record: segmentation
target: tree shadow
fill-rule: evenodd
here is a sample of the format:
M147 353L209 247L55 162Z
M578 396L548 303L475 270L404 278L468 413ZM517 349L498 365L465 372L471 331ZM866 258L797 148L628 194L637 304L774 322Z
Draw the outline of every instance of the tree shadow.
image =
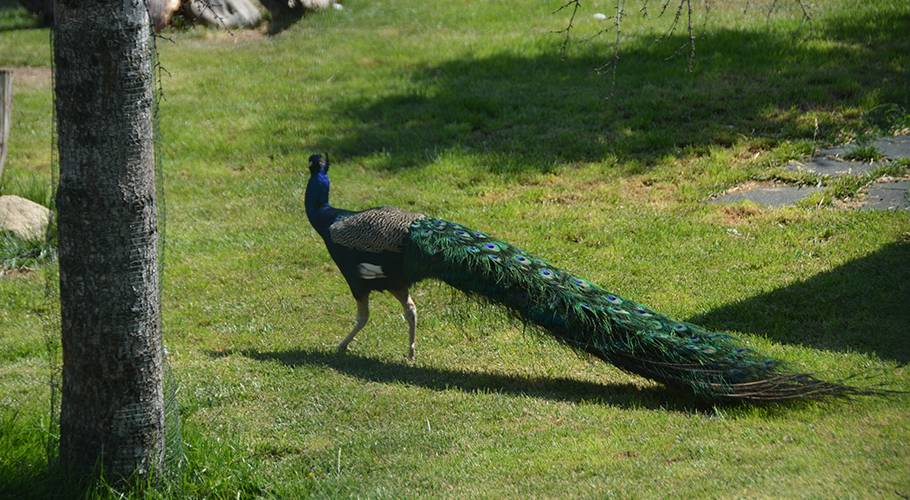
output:
M271 352L259 352L251 350L221 352L209 351L209 355L216 358L237 354L260 361L276 361L290 367L309 365L323 367L370 382L387 383L397 383L439 391L456 389L465 392L489 392L566 402L604 404L627 408L661 409L690 413L709 412L714 404L698 400L689 395L660 386L641 388L632 384L602 384L565 378L534 377L444 369L380 360L351 353L342 354L312 350L295 350Z
M35 29L48 27L52 24L50 20L47 16L34 15L21 5L19 0L0 0L0 33L8 31ZM37 5L39 2L31 2ZM50 4L49 0L46 2Z
M383 153L383 167L393 170L426 165L450 149L468 151L494 171L547 170L557 164L600 161L612 158L645 167L666 156L703 152L711 145L729 145L745 136L769 142L785 138L832 138L843 123L822 123L820 128L802 116L807 112L861 107L870 101L891 102L910 108L909 78L896 63L910 47L904 34L910 31L910 16L896 15L884 20L867 15L827 20L816 32L824 39L851 43L801 43L789 33L766 31L712 30L699 38L695 73L687 73L684 55L668 61L688 39L683 36L637 38L622 51L614 84L608 71L599 75L595 70L609 59L611 48L594 44L564 56L556 47L465 58L416 67L402 86L410 90L375 94L362 93L334 98L331 112L336 118L330 136L313 135L311 150L328 151L340 159ZM276 123L304 121L301 110L289 109ZM870 25L876 26L875 37L858 38Z
M311 12L306 10L301 2L289 2L286 0L260 0L260 2L269 13L268 30L268 35L275 35L284 31L289 28L304 17Z
M837 351L856 351L875 354L883 359L890 359L903 364L910 361L910 250L910 242L898 242L886 246L871 255L851 261L833 270L819 274L804 281L713 310L689 320L716 330L732 330L766 335L778 341Z

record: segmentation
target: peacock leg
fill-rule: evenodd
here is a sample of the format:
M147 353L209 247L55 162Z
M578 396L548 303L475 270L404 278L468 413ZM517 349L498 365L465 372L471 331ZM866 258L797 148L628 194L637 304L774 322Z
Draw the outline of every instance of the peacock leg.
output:
M356 323L353 329L339 345L337 349L339 353L346 351L348 345L354 338L359 331L367 324L369 317L369 296L368 294L363 297L356 299L357 307L357 316Z
M404 315L409 327L409 348L408 359L412 362L415 358L416 324L416 306L409 294L407 289L392 291L392 293L402 305L404 309Z

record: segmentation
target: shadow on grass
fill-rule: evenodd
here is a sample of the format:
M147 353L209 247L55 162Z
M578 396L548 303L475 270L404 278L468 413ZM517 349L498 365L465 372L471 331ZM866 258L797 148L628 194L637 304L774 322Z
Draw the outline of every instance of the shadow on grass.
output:
M630 162L640 170L668 155L701 154L711 145L728 145L745 137L764 142L786 139L831 140L844 125L844 117L820 118L819 129L807 112L849 111L855 126L860 118L850 109L888 102L910 109L910 78L900 68L908 62L910 18L904 11L887 14L866 9L854 16L818 21L817 32L824 42L800 43L789 32L714 30L699 37L695 73L687 73L684 56L667 61L688 40L680 35L661 42L650 36L632 40L622 54L614 88L610 77L595 72L610 56L610 47L591 46L565 58L555 47L508 51L480 58L468 57L415 68L403 92L360 93L332 100L332 136L314 137L311 150L329 152L341 159L383 153L386 157L383 166L391 170L424 166L450 150L468 151L491 171L548 170L559 164L615 159ZM277 123L306 121L299 111L289 110Z
M742 331L767 336L781 342L837 351L856 351L875 354L881 358L907 363L910 357L910 242L898 242L886 246L868 256L848 262L840 267L778 290L725 306L689 320L713 329Z
M251 350L244 350L236 353L261 361L277 361L285 365L293 367L305 365L325 367L366 381L384 383L399 383L439 391L455 389L466 392L489 392L568 402L604 404L628 408L662 409L694 413L709 411L711 404L698 402L677 391L658 386L643 388L630 384L601 384L564 378L548 378L474 372L417 366L396 362L384 361L350 353L342 354L312 350L297 350L273 352L259 352ZM229 352L208 352L211 357L224 357L235 353Z
M18 0L0 0L0 32L8 31L34 29L45 27L50 25L49 20L41 18L30 13L22 6Z

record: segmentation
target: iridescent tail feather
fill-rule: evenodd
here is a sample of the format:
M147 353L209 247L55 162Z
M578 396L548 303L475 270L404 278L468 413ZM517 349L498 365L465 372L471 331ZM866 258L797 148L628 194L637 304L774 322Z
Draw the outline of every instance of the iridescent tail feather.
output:
M440 219L422 218L412 222L405 250L406 273L410 283L429 278L440 280L466 293L506 307L523 321L538 326L572 348L587 352L624 370L713 399L734 399L754 401L846 397L870 392L846 385L821 381L808 374L788 373L779 362L744 346L730 335L709 331L697 325L675 321L644 306L611 293L584 279L563 271L545 261L484 233Z

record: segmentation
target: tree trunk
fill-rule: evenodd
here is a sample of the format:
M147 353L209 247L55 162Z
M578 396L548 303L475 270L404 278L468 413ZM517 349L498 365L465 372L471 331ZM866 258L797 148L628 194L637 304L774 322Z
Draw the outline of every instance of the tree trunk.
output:
M164 452L164 413L162 393L162 350L159 306L158 243L153 140L153 46L149 17L143 0L56 0L54 36L55 90L60 169L57 198L63 359L63 381L60 428L60 457L64 468L82 477L90 477L101 469L108 480L120 482L162 472Z

